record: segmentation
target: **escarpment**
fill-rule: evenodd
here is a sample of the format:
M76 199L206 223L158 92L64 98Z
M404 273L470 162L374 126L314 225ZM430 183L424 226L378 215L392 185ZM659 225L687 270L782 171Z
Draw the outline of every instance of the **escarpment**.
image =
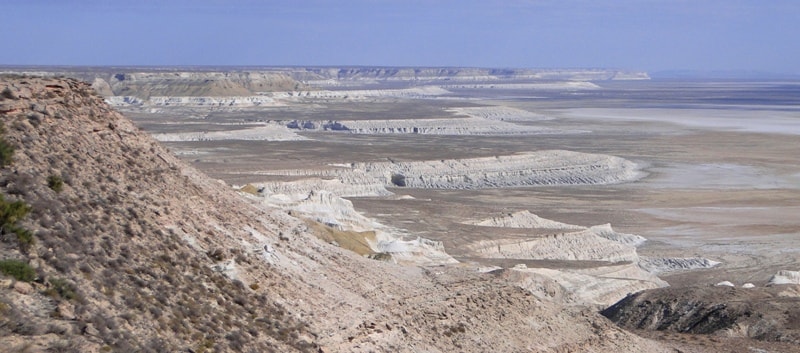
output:
M484 275L455 266L400 266L370 259L319 240L305 220L241 197L227 186L205 176L185 164L111 108L87 84L75 80L27 77L0 78L3 154L9 158L0 172L0 191L6 204L21 212L4 227L0 249L2 268L0 291L0 345L15 350L74 352L121 351L267 352L452 351L635 351L664 352L658 344L626 333L594 312L540 299L498 277Z

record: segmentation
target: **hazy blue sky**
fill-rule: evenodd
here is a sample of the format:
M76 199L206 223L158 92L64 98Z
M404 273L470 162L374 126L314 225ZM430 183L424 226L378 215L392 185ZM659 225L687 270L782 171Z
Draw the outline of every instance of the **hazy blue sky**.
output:
M640 69L652 71L671 69L710 70L751 70L800 74L800 0L531 0L491 1L463 0L355 0L351 1L161 0L114 1L88 0L0 0L0 64L127 65L344 65L520 67L542 68L559 67L602 67Z

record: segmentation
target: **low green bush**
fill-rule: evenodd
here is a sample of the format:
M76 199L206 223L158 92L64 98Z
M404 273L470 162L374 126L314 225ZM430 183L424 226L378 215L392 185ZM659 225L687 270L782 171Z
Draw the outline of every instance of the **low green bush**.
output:
M68 282L64 279L58 278L50 278L49 282L51 287L44 292L51 297L58 297L62 298L66 300L72 300L77 298L78 296L73 285Z
M0 137L0 167L5 167L9 165L13 162L14 147L5 140ZM2 133L2 129L0 129L0 133Z
M10 259L5 260L0 260L0 272L8 276L10 276L20 281L27 282L33 281L36 277L36 272L30 265L25 262L18 260Z
M47 183L49 188L58 193L62 191L63 189L64 182L61 176L55 175L50 175L47 179Z

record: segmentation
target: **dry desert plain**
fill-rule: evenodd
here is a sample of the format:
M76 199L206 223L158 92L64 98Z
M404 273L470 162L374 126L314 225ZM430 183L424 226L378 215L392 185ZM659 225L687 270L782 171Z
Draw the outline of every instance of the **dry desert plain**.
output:
M18 148L12 168L5 170L7 193L29 197L37 212L72 217L72 231L47 231L55 224L42 216L26 222L39 227L34 250L5 245L3 254L39 265L39 278L26 285L5 280L3 328L12 347L72 347L74 351L130 346L136 337L157 334L148 349L161 352L168 346L240 351L245 345L290 346L302 351L448 350L553 351L716 351L791 352L800 347L800 278L797 240L800 230L797 83L784 81L649 80L646 73L609 70L537 70L352 68L50 68L25 75L75 77L92 85L69 79L8 75L2 97L7 137ZM210 290L190 274L215 281L222 295L244 293L233 302L246 308L251 297L278 305L275 329L299 319L294 332L255 329L255 314L242 316L234 305L179 321L189 290ZM136 291L185 292L157 303L175 316L177 325L159 319L158 327L179 336L146 330L160 311L131 315L138 301L118 301L104 287L110 278L119 281L116 288L127 299ZM171 252L195 262L178 277L179 262L157 266L164 276L142 267L121 272L106 270L133 256L139 265L171 260ZM45 296L57 277L93 301ZM119 244L102 235L105 254L93 250L92 234L102 234L107 227L126 227ZM80 258L86 254L81 271L104 268L99 276L76 276L62 259ZM107 213L107 224L58 209L88 211L80 197L91 197L88 209ZM66 175L66 195L39 180L47 172ZM222 326L204 327L209 316L223 315ZM658 343L644 340L614 326L608 320ZM229 328L249 326L247 334L232 335ZM136 229L123 219L131 215L140 218ZM58 303L57 315L39 310ZM151 136L136 130L114 107ZM117 316L132 326L116 327ZM196 341L201 328L207 340ZM193 283L176 286L176 278Z
M416 71L355 68L335 70L291 68L279 76L223 73L128 73L94 81L94 87L106 96L106 100L180 157L203 172L230 185L247 198L307 220L310 228L323 240L378 260L425 267L454 266L501 276L543 299L601 310L635 292L669 286L679 291L654 293L695 304L702 295L719 298L714 285L725 283L739 290L729 301L763 298L740 289L797 280L800 261L800 107L796 98L800 85L787 81L685 80L649 80L645 74L593 71L550 71L488 75L468 70ZM736 348L740 337L795 343L793 314L786 310L778 325L734 323L733 327L715 323L703 332L732 337L726 342L640 332L688 351ZM215 88L215 81L244 82L242 92ZM651 313L629 313L617 323L647 315L653 323L664 322ZM678 298L682 287L702 288L697 295ZM793 350L796 346L762 346L748 342L755 349ZM774 306L762 313L772 319ZM712 312L706 322L720 319ZM627 328L653 329L642 325Z
M800 247L800 112L794 95L797 84L776 82L752 82L654 81L602 81L590 86L515 84L425 85L432 94L376 94L387 90L378 83L365 83L357 87L322 87L340 95L291 97L267 106L236 107L202 106L124 106L119 108L147 131L158 134L231 132L218 138L204 137L162 138L171 150L213 177L234 185L258 184L303 179L316 173L283 173L279 171L322 170L353 163L465 160L551 150L561 150L621 157L638 165L642 175L620 182L593 184L564 182L551 185L466 186L452 189L442 188L386 187L393 195L346 193L358 212L404 234L442 241L445 251L459 260L486 265L577 266L557 261L543 262L539 259L482 257L472 250L476 241L525 238L536 232L525 228L477 227L467 222L523 211L563 223L588 227L608 223L617 231L640 235L648 240L638 247L638 254L647 257L704 258L720 263L712 268L661 272L659 276L673 285L712 284L725 281L763 285L779 270L797 270ZM307 129L289 129L292 138L238 138L236 132L268 124L296 121L307 125ZM323 129L321 125L340 122L350 130ZM371 127L355 132L353 126Z

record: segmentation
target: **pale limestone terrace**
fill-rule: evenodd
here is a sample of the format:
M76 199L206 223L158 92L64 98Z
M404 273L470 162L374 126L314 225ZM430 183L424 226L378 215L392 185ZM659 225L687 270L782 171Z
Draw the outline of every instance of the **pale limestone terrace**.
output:
M643 176L637 164L619 157L597 154L590 154L560 150L548 150L503 156L448 160L402 162L360 163L353 164L353 169L361 170L381 180L388 186L419 188L466 189L552 185L608 184L631 181Z
M468 220L462 223L472 225L488 227L524 228L554 229L561 230L583 230L587 228L581 226L568 224L543 218L528 211L524 210L493 217L481 220Z
M800 284L800 271L781 270L770 278L769 284L773 285L780 284Z
M488 106L484 107L459 107L446 109L448 112L459 115L466 115L475 118L479 118L497 121L535 121L550 120L552 118L539 113L536 113L516 108L501 106Z
M350 178L353 173L368 175L387 187L432 188L445 189L469 189L558 185L612 184L633 181L646 175L637 164L619 157L600 154L592 154L560 150L546 150L501 156L476 158L402 162L396 161L342 164L337 164L328 169L267 170L257 173L263 175L312 176L335 178L340 177Z
M579 303L609 305L624 297L627 293L667 286L666 282L656 276L660 273L689 269L710 268L720 263L704 258L640 258L636 249L647 240L639 235L617 232L608 224L585 227L563 223L540 217L525 210L478 220L468 220L462 223L483 227L509 228L538 230L530 235L474 241L467 246L473 257L492 259L502 258L520 260L601 261L607 264L588 268L530 268L520 265L510 270L521 273L513 277L519 286L532 290L544 286L542 278L552 280L563 289L560 293L569 293L565 300Z
M378 98L394 98L417 99L433 98L451 93L439 86L425 86L399 89L351 90L319 90L297 91L264 92L254 95L248 92L238 95L212 95L184 96L178 95L141 97L130 95L114 95L106 98L108 103L115 106L164 106L187 107L229 107L233 108L248 107L259 107L282 106L300 100L364 100Z
M706 258L701 258L697 257L691 258L664 258L640 257L639 266L651 273L658 274L675 271L686 270L710 268L714 267L720 264L720 262L711 260Z
M599 236L590 230L583 230L519 239L509 239L481 240L469 245L468 248L475 256L489 258L552 260L628 262L638 262L638 256L634 247L619 243Z
M252 128L221 131L205 131L191 132L169 133L162 133L152 134L155 139L163 142L186 141L212 141L235 140L258 141L292 141L307 140L308 138L298 135L293 131L281 125L275 124L264 124L266 125Z
M313 179L294 182L259 184L259 191L252 197L265 205L282 209L311 220L339 230L373 234L360 240L375 254L382 254L396 263L423 265L437 265L457 263L455 259L447 253L441 242L407 234L405 230L389 227L362 215L354 208L352 202L329 190L334 190L347 193L355 189L340 185L337 181ZM373 190L375 194L382 195L391 194L384 190Z
M290 195L307 194L314 190L325 190L333 193L341 197L389 196L394 194L385 189L385 185L368 175L361 173L354 172L349 174L341 174L334 178L328 179L313 177L295 181L284 181L262 182L254 184L262 195L279 194Z

